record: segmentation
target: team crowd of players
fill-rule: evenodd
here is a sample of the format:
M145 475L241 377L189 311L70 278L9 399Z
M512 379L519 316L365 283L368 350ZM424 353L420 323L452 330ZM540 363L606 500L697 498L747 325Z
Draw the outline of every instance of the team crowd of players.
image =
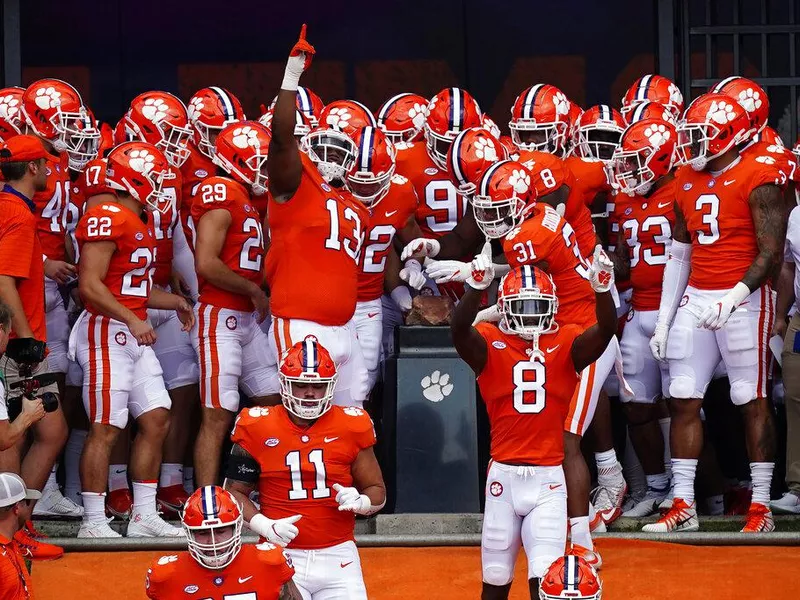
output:
M15 314L12 337L46 341L48 353L33 371L57 373L62 409L49 413L35 426L61 440L46 468L64 450L65 491L56 483L57 466L29 486L45 488L32 515L82 517L79 537L119 537L108 516L128 518L128 537L188 536L191 556L164 556L147 575L149 596L166 599L183 587L216 594L225 573L225 592L263 597L366 598L353 536L355 514L372 515L386 503L372 423L363 408L391 346L392 332L419 293L451 296L457 303L451 326L456 350L475 372L492 428L482 547L484 598L507 598L519 549L527 551L531 593L548 599L568 590L599 598L600 559L590 536L620 516L662 514L646 531L675 532L699 529L693 479L703 444L701 403L711 379L728 376L731 402L743 409L753 494L743 532L773 531L769 493L775 456L775 434L768 394L772 368L768 343L776 313L772 279L782 260L787 215L794 202L795 157L767 125L768 97L756 83L738 76L723 80L686 107L677 86L657 74L642 77L626 92L620 111L603 104L582 110L553 85L535 84L516 97L506 137L464 89L446 88L429 100L408 92L389 99L375 114L355 100L323 101L298 81L315 53L303 34L291 53L279 94L258 120L247 120L235 95L217 86L200 90L186 104L167 92L139 94L114 129L98 123L73 86L54 78L0 91L0 158L7 196L22 197L20 182L32 185L35 214L43 266L1 275L44 281L47 318L40 323ZM646 476L646 491L632 499L613 445L607 395L621 397L633 449ZM43 452L4 451L3 465L24 475ZM30 524L18 539L36 557L55 558L61 551L38 540ZM275 568L274 591L256 591L248 575L267 563ZM594 492L580 443L591 425L598 484ZM243 522L267 542L242 550ZM158 514L183 509L183 528L173 527ZM19 375L20 365L7 355L2 362L9 382ZM234 444L222 473L222 448L229 438Z

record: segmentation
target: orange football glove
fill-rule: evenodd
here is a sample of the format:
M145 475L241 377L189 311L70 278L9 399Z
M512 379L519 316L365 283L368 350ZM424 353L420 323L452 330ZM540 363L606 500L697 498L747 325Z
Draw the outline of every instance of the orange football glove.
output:
M298 56L301 54L305 54L305 61L303 66L303 70L307 70L311 64L315 51L314 47L306 41L306 33L307 25L303 23L297 44L295 44L290 53L290 57Z

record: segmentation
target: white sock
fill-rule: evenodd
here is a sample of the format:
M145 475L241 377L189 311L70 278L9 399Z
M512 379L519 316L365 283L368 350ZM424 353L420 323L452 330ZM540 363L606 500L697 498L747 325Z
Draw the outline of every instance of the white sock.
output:
M598 486L617 484L622 477L622 469L617 460L614 449L594 454L598 472Z
M65 481L64 495L80 506L82 502L82 497L80 494L81 487L79 469L80 457L89 431L74 429L70 432L69 437L65 446L64 457Z
M665 471L671 479L671 466L670 435L671 419L668 417L659 419L659 425L661 429L664 442L664 459Z
M57 482L56 475L58 467L57 461L53 466L44 487L42 491L44 493L48 492L59 491L59 487Z
M190 494L195 491L194 478L194 470L193 466L184 466L183 471L183 485L186 492Z
M648 488L653 490L664 491L664 492L668 491L669 485L669 479L665 473L660 473L662 474L648 475L646 476L647 484Z
M157 481L132 481L133 503L132 513L136 514L147 515L156 514L156 505Z
M122 489L129 489L127 471L128 467L127 464L113 464L109 466L109 471L108 482L109 492L111 492Z
M698 459L688 459L672 458L672 469L674 485L674 497L683 499L686 503L691 505L695 501L694 485L695 475Z
M571 539L572 543L579 545L591 550L593 549L593 544L590 533L588 516L570 518L569 523L570 523Z
M163 463L161 467L159 483L159 488L166 488L174 485L183 486L184 481L183 474L183 465L175 463Z
M632 497L637 498L644 496L647 486L644 471L637 455L628 435L626 441L625 450L622 459L623 476L629 487L629 492Z
M770 500L770 490L774 466L774 462L750 462L750 470L752 482L752 503L759 503L764 505L768 505Z
M82 492L82 498L84 509L84 522L89 523L95 523L106 522L105 503L106 493Z

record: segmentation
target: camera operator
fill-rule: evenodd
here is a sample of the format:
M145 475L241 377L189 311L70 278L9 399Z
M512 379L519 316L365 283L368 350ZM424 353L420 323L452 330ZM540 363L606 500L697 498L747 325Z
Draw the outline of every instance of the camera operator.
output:
M22 412L14 420L9 419L7 408L7 394L2 377L0 377L0 451L13 447L21 440L29 427L40 420L45 414L41 399L37 398L33 400L22 399ZM11 312L7 305L0 301L0 358L5 352L11 329Z
M36 206L32 199L35 193L46 188L48 171L59 167L53 161L58 160L46 150L41 141L32 136L17 135L0 146L0 171L5 181L0 190L0 276L0 298L11 310L11 334L5 356L0 359L0 370L9 388L22 379L47 373L44 274L43 254L37 233ZM28 487L38 490L42 489L67 438L68 431L61 407L56 407L32 426L34 433L30 447L23 458L24 439L0 453L0 471L19 472ZM51 559L61 557L63 549L39 542L29 535L32 524L15 534L15 539L22 547L28 557L36 559ZM52 383L39 389L40 396L47 392L58 394L57 384ZM33 507L31 503L23 508L24 518L29 519Z

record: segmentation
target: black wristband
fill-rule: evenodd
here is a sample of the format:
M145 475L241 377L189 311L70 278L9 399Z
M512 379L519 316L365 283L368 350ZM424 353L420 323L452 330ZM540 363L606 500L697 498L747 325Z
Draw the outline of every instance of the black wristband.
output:
M232 480L240 481L246 483L256 483L259 481L261 470L259 463L253 458L249 456L245 457L238 455L231 454L228 458L226 472L226 477Z

